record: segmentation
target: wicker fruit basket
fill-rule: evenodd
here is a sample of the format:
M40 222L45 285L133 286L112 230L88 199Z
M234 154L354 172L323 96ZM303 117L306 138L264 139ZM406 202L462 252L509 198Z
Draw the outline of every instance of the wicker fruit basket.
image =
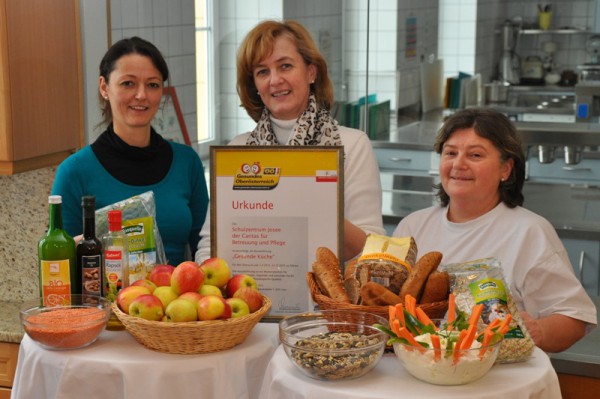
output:
M307 272L307 281L310 291L312 299L318 304L320 309L325 310L356 310L375 314L384 317L386 320L389 316L389 310L388 306L367 306L342 303L334 300L321 292L316 282L313 272ZM443 318L448 308L448 300L444 301L418 305L430 318Z
M178 323L171 323L159 321L150 321L129 315L121 311L115 303L112 304L112 310L123 324L127 330L136 340L147 348L161 352L177 354L197 354L223 351L231 348L243 342L250 333L254 327L271 308L271 302L269 298L263 295L263 306L255 312L245 316L223 320L202 321Z

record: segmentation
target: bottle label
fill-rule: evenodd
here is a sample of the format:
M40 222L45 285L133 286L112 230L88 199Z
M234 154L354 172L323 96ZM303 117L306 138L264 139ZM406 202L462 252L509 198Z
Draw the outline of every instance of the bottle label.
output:
M133 219L123 220L123 229L127 237L129 257L129 281L134 281L147 278L154 267L157 263L157 248L154 233L154 225L153 218L149 216Z
M101 296L101 290L102 286L101 281L101 255L93 255L89 256L82 256L81 260L82 270L82 293Z
M104 296L112 302L114 302L118 293L123 286L124 275L123 270L123 251L118 249L114 249L110 250L105 250L105 256L104 267L105 289Z
M45 306L66 305L71 304L70 262L68 258L63 260L40 260L40 266L42 290L43 301Z

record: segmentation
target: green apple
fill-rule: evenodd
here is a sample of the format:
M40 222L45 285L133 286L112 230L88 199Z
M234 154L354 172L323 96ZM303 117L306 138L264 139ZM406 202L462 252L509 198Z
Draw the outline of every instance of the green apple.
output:
M165 311L165 313L168 322L183 322L196 321L198 317L196 305L192 302L188 300L179 298L170 302Z
M208 295L201 298L198 304L197 308L198 316L199 320L203 321L207 320L226 319L231 318L231 307L227 301L221 296Z
M178 296L173 289L169 286L158 286L153 293L153 295L157 297L162 302L164 310L166 308L170 302L177 298Z
M231 275L230 267L224 259L215 257L207 259L203 262L202 262L200 266L204 273L205 279L203 284L213 285L220 288L225 286L230 279Z
M119 309L125 313L129 314L129 307L133 300L139 296L147 294L151 294L151 292L148 288L141 286L135 286L131 285L131 286L126 287L119 291L115 300Z
M154 321L158 321L162 320L164 313L163 307L161 301L157 297L152 294L145 294L137 297L132 301L129 307L129 315L136 317L140 317L144 319Z
M186 261L179 264L172 273L170 279L170 285L177 295L180 295L186 292L195 292L201 287L204 281L204 274L197 263L190 261Z
M199 294L203 296L214 295L223 297L223 293L222 293L221 289L216 286L213 285L203 284L198 291Z
M250 314L250 310L248 304L243 300L239 298L229 298L225 300L230 304L231 310L231 317L234 318L241 317Z
M244 300L248 304L251 313L253 313L262 307L263 301L262 294L257 290L251 287L243 287L235 291L234 298L239 298Z

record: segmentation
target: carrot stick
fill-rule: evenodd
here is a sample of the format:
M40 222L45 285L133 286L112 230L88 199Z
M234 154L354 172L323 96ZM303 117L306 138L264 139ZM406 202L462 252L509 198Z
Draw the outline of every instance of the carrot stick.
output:
M482 358L487 350L492 338L494 334L491 330L484 330L484 334L481 345L481 348L479 352L479 357Z
M461 351L460 349L465 338L467 334L467 330L461 330L457 341L454 347L453 357L454 363L458 362L459 359L461 355Z
M401 326L404 327L406 324L404 316L404 307L402 303L399 303L395 305L396 316L399 321Z
M440 339L439 335L437 335L433 334L432 336L431 334L431 340L434 351L434 360L438 362L441 358L441 346Z
M447 319L448 329L451 330L452 328L451 324L456 320L456 310L455 297L453 293L449 293L448 306L448 315Z
M481 317L484 306L483 304L478 304L474 306L473 307L472 312L468 322L470 326L471 325L477 325Z
M498 318L497 318L487 325L485 329L478 334L477 339L478 339L484 335L486 331L489 331L493 333L497 328L501 322L502 321Z
M393 306L389 306L388 312L389 314L389 323L391 324L396 318L396 308Z
M510 328L510 323L512 320L512 315L510 314L508 314L501 324L498 329L499 332L503 335L507 333L509 328Z
M409 331L404 327L403 327L399 329L399 333L398 336L407 340L411 346L413 346L417 349L422 352L426 350L417 342Z
M462 343L460 348L463 349L469 349L471 346L475 337L475 336L477 329L477 324L472 324L467 328L467 333Z
M416 299L410 295L408 293L405 298L405 300L406 310L411 314L416 317Z
M400 332L399 332L401 327L399 322L398 319L395 319L391 321L392 332L393 331L398 337L400 336Z
M417 319L426 325L432 325L434 326L434 330L437 331L438 330L434 323L433 322L423 310L419 307L416 308L416 313Z

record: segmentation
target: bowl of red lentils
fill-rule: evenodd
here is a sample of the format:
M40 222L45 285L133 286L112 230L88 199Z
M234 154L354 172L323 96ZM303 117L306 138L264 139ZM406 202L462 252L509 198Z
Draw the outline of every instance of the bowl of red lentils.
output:
M105 328L111 313L110 302L104 297L89 295L67 295L27 301L21 306L20 317L25 333L33 340L46 349L61 350L83 348L95 342L100 334Z

